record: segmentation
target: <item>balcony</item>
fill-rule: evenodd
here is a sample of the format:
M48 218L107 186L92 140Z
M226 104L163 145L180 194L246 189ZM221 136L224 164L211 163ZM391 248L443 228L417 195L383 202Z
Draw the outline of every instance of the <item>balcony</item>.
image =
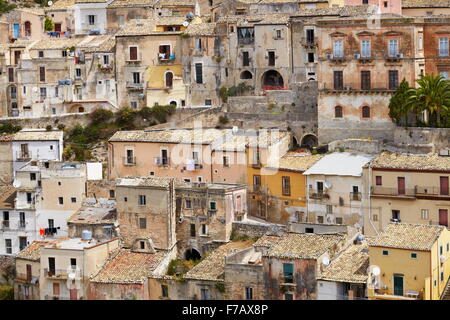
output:
M154 160L155 165L160 166L168 166L169 164L169 159L164 157L155 157Z
M199 160L195 159L187 159L186 164L186 165L183 169L187 171L193 171L204 168L203 167L203 165L199 163Z
M157 54L158 62L161 63L169 63L174 61L175 59L175 54L159 53Z
M113 68L111 64L100 64L99 66L99 70L103 72L107 72L112 70Z
M361 81L356 82L346 82L341 85L343 86L335 86L333 82L323 82L319 84L319 90L325 91L346 92L376 92L395 91L395 88L389 88L389 83L385 82L377 82L371 81L369 85L365 84L363 87Z
M74 277L69 277L73 280L77 279L81 279L82 275L82 274L81 270L77 269L73 269L69 268L65 269L52 269L44 268L44 276L48 278L57 279L66 279L70 276L68 275L73 273Z
M24 230L26 227L26 221L20 220L19 221L17 225L19 230Z
M281 285L291 286L295 286L294 277L292 273L287 273L281 272L279 275L279 280Z
M387 53L387 57L386 55L385 58L387 61L394 62L400 61L404 57L403 53L393 52L388 54Z
M341 63L349 59L342 53L343 54L327 54L326 59L327 59L334 63Z
M254 37L241 37L243 38L238 38L238 45L249 45L254 43Z
M364 63L365 62L369 62L375 59L376 58L372 56L368 53L367 53L363 55L359 53L355 53L354 55L353 53L353 58L358 60L359 61Z
M319 200L325 200L330 199L330 197L327 193L323 191L318 191L320 192L310 192L309 197L310 199Z
M143 91L144 87L144 83L141 82L137 83L133 82L135 81L127 81L126 86L126 87L128 90L137 91Z
M123 157L122 159L123 161L123 165L126 166L135 166L136 164L136 157L130 156L126 156L128 157Z
M360 193L362 192L350 192L350 200L353 201L361 201L362 194Z
M371 191L373 196L392 197L413 198L415 198L416 193L415 188L408 188L403 190L399 190L399 188L386 187L376 186L372 186Z
M317 47L318 45L318 37L314 37L313 39L305 37L302 37L301 40L301 45L305 47L310 47L308 48Z
M16 151L16 157L17 161L27 161L31 160L32 156L32 155L31 151Z

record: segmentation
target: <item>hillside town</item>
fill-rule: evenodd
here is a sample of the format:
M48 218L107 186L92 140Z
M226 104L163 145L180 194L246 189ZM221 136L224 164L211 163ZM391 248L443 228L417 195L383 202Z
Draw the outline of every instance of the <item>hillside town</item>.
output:
M450 300L450 51L450 0L0 0L0 300Z

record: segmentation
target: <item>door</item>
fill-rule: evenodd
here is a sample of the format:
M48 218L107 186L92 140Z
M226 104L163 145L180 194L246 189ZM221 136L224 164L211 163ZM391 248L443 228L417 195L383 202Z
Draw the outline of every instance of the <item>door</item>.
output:
M53 294L54 298L55 296L59 296L60 294L60 284L58 282L54 282L53 285Z
M20 25L18 24L14 24L13 29L13 37L15 38L19 38L20 36Z
M443 195L449 195L449 177L440 177L440 194Z
M70 294L70 300L77 300L77 290L78 289L74 288L69 290Z
M167 72L165 76L166 86L168 88L172 88L173 84L173 73L171 72Z
M403 177L398 177L398 195L405 195L405 178Z
M54 28L55 32L60 32L62 31L61 24L62 23L55 23Z
M21 55L21 51L14 51L14 63L16 66L19 62Z
M394 274L394 295L403 296L403 275L400 275Z
M448 210L446 209L439 209L439 225L443 225L448 227Z

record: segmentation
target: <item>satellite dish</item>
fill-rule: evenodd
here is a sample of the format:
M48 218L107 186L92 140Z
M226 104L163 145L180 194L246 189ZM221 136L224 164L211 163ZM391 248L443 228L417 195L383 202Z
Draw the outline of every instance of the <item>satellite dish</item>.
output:
M377 266L373 266L372 269L372 274L375 276L379 276L381 272L380 268Z
M327 181L324 182L324 187L327 189L331 188L332 185L331 182Z
M53 2L54 1L48 1L47 5L50 6L52 6Z
M38 90L38 88L37 87L33 87L32 91L33 89L33 92L37 92Z
M20 180L14 180L13 182L13 186L14 188L18 188L22 185L21 184Z
M330 263L330 259L328 257L324 257L322 260L322 264L325 266L328 266Z
M182 25L185 27L186 27L190 24L189 23L188 21L184 21Z
M194 19L195 16L194 15L192 12L188 12L186 15L186 18L190 20Z

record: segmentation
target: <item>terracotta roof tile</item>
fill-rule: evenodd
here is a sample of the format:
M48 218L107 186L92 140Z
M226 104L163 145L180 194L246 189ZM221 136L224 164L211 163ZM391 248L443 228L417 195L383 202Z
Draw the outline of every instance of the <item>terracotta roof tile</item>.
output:
M450 157L446 157L440 156L436 154L426 155L409 155L399 154L388 152L382 152L369 163L372 168L381 168L404 169L410 169L427 171L428 170L435 170L450 171Z

